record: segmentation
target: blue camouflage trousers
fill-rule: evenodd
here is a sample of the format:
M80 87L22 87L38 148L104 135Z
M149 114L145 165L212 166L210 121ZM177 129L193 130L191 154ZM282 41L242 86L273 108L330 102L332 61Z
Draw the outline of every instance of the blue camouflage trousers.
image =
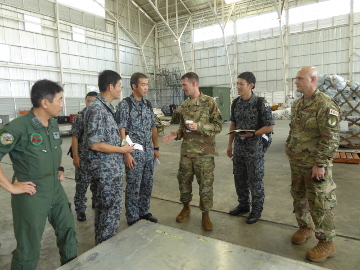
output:
M115 235L118 229L122 210L123 173L123 169L115 168L99 167L94 172L94 184L96 189L95 200L95 244L97 245Z
M233 170L235 186L239 204L246 206L252 206L252 211L257 211L255 212L261 213L263 209L264 200L265 196L264 191L264 185L263 181L264 173L264 157L263 152L255 156L243 157L245 156L234 155L233 160ZM251 204L250 201L250 193L251 195Z
M211 210L213 206L213 193L214 171L215 166L214 157L188 157L183 155L180 159L179 169L177 177L179 185L180 195L180 201L183 203L189 203L192 199L192 184L195 174L199 187L200 204L199 206L202 212L207 212Z
M150 199L152 191L153 183L153 179L154 163L153 159L147 160L140 156L134 155L135 162L134 169L130 169L126 167L126 182L127 182L125 194L126 198L125 202L127 222L131 222L136 221L139 217L147 214L150 208Z
M337 203L336 199L335 190L336 186L332 177L332 167L330 164L326 169L326 174L322 183L316 183L311 177L312 171L312 167L303 167L290 164L292 182L290 191L293 198L293 203L295 215L299 226L302 227L314 228L316 238L320 240L332 241L336 235L335 231L334 214L333 210Z
M78 212L85 212L86 208L86 203L87 201L86 194L88 186L90 185L90 189L93 194L92 200L93 199L94 200L95 185L93 184L91 171L89 169L89 164L85 162L80 162L80 168L75 168L75 178L76 186L74 199L75 211Z

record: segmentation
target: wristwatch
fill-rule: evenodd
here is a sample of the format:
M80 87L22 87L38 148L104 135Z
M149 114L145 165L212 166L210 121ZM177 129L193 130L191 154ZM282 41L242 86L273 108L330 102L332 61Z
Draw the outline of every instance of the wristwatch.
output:
M154 151L155 150L159 151L159 147L154 147Z
M58 171L60 171L64 172L64 168L65 167L61 166L59 168L58 166Z

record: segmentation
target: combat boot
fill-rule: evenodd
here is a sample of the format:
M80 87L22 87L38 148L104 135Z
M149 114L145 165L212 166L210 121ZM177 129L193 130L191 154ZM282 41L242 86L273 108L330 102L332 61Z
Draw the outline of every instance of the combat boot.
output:
M176 221L180 223L186 220L187 217L191 214L190 203L184 203L184 204L183 208L179 214L176 218Z
M291 238L291 242L298 245L305 243L307 239L312 237L312 229L305 226L303 227L301 227L293 234Z
M317 262L323 262L328 258L334 257L336 253L335 246L333 242L328 242L323 240L319 240L318 244L313 248L307 252L306 256L310 261Z
M202 212L202 226L205 231L212 231L213 229L213 225L210 219L209 214L208 212L204 212L203 214Z

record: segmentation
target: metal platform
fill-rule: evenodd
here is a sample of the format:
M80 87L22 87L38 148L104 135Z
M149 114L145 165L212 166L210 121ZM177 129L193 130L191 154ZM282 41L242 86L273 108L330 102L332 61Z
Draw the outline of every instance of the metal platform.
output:
M86 252L67 264L57 269L65 270L76 269L96 270L109 269L124 269L128 270L135 269L159 270L176 269L213 270L211 269L228 270L235 269L248 270L257 270L261 269L265 270L286 270L290 269L303 270L325 269L324 268L314 265L301 262L232 244L222 241L195 234L170 227L145 221L140 221L103 243Z

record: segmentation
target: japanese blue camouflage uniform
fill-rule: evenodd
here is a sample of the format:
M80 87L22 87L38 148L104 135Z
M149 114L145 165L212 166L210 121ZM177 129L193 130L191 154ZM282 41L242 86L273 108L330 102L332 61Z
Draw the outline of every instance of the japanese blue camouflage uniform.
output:
M131 112L127 101L123 100L119 103L116 117L119 122L119 128L126 128L126 134L129 136L133 143L137 143L142 145L145 151L135 150L131 153L136 163L133 170L126 167L126 198L125 202L127 222L130 223L147 214L150 208L150 197L152 192L153 182L154 158L154 153L152 139L152 128L157 126L154 113L147 104L151 102L145 99L144 99L137 101L132 94L130 97L132 104Z
M64 264L77 256L77 243L73 217L67 196L58 178L58 167L60 166L62 154L61 146L62 142L57 122L53 119L49 119L49 126L45 128L31 110L28 114L19 117L3 127L0 131L0 161L5 154L9 153L12 163L14 172L13 181L16 177L19 182L23 182L30 181L36 184L36 192L34 195L24 194L12 195L11 201L13 214L14 232L17 243L17 247L13 252L12 264L11 269L35 269L39 258L41 247L41 241L47 217L54 230L57 237L57 243L61 259L61 264Z
M75 177L76 187L74 199L75 211L78 212L85 212L87 199L86 196L87 189L89 185L92 181L91 180L91 175L89 172L89 163L86 156L85 157L83 151L84 145L84 115L86 108L85 107L82 111L73 118L72 127L70 133L74 136L78 136L78 153L80 161L80 168L75 168ZM94 193L95 186L91 183L90 189Z
M239 204L246 206L250 206L250 192L251 194L251 200L252 212L261 213L263 209L264 200L265 196L263 179L264 175L264 147L261 135L259 136L245 138L235 135L233 153L233 169L235 186ZM274 123L271 110L267 102L264 100L261 107L261 122L263 126L260 127L258 121L258 113L257 102L258 96L253 92L251 98L248 100L244 100L240 97L237 102L232 103L234 113L231 116L230 120L235 123L235 128L238 129L257 130L265 126L272 126Z
M113 116L115 114L113 106L106 101L99 93L97 98L89 105L85 113L84 119L85 123L86 144L84 148L90 164L90 173L92 174L96 192L95 197L95 242L98 244L108 239L116 234L118 229L122 208L122 194L123 184L124 162L123 154L117 153L105 153L91 150L90 147L95 144L101 142L115 146L121 146L121 140L118 126Z
M215 135L222 131L222 119L221 114L214 99L202 93L197 99L187 99L182 103L181 108L180 126L177 132L177 140L182 138L181 153L178 175L177 175L180 193L180 200L183 204L192 201L192 183L195 174L199 185L200 207L202 212L207 212L211 210L213 206L213 193L214 171L215 166L214 157L218 155L215 143ZM198 124L198 131L186 132L185 120L191 120Z
M316 237L320 240L331 241L335 236L335 227L333 210L336 205L335 184L332 177L332 157L339 145L339 130L340 110L337 104L328 96L317 89L311 97L307 98L302 97L295 101L292 108L290 131L286 143L286 149L285 150L290 162L292 182L291 187L295 215L299 226L302 227L314 228ZM311 178L312 172L312 167L315 165L325 167L326 173L324 179L321 183L317 183Z

